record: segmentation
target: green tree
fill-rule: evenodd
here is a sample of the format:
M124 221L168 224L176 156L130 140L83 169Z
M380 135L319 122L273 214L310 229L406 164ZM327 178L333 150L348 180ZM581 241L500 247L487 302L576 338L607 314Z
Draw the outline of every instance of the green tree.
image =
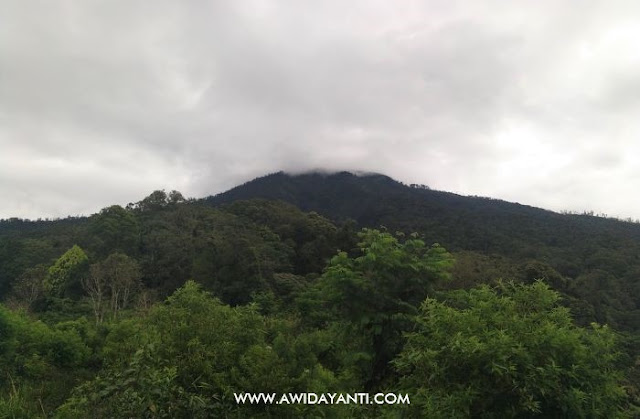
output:
M60 248L56 248L57 244L66 247L66 243L63 245L64 240L57 236L55 240L47 238L29 238L25 232L17 237L8 236L4 237L0 233L0 299L6 296L11 287L12 283L23 274L28 269L38 264L45 264L49 266L53 258L59 257L60 253Z
M186 201L182 194L179 191L173 190L168 194L163 190L155 190L148 196L141 201L135 204L129 204L128 208L131 208L142 212L149 211L155 211L168 207L166 206L182 203Z
M40 321L36 321L23 313L10 311L0 305L0 418L22 417L43 417L65 399L69 396L71 390L85 374L90 355L90 350L76 329L58 325L51 327Z
M351 347L350 362L358 372L354 373L370 388L378 386L389 373L389 363L402 348L402 333L410 328L420 302L426 298L436 281L447 278L453 262L452 256L438 244L428 247L423 241L413 237L401 243L397 238L388 233L370 229L364 229L359 235L361 241L358 245L361 255L352 259L343 251L333 258L316 286L299 299L303 312L309 313L312 320L318 313L327 320L341 323L335 330L344 330L346 342L360 344L360 350Z
M568 309L559 305L559 295L541 281L532 285L518 284L502 284L495 288L485 286L467 291L460 290L446 293L442 302L429 297L422 304L416 330L408 335L406 346L394 363L403 377L399 383L402 389L412 395L411 408L414 415L436 418L570 417L575 418L615 417L621 414L621 404L624 400L624 392L619 383L622 375L615 369L616 349L613 331L593 323L587 330L573 325Z
M140 226L133 212L125 209L118 205L115 205L102 209L99 214L92 217L89 226L89 232L93 239L93 247L99 255L103 257L114 252L122 252L128 254L136 254L140 243Z
M172 190L168 195L167 199L167 203L170 204L175 204L182 203L186 201L184 197L180 192L176 190Z
M11 321L10 312L2 306L0 304L0 359L4 360L8 358L10 351L12 351L15 344L14 340L15 338L15 329ZM1 363L2 367L7 367Z
M81 278L88 266L88 258L84 251L76 244L68 250L49 268L47 276L45 280L45 289L51 294L55 296L60 296L64 294L68 291L74 291L80 284Z
M113 326L103 348L105 367L96 378L78 387L59 411L59 417L100 418L123 417L301 417L306 407L299 405L284 406L270 405L238 405L233 396L233 392L278 392L327 391L333 388L335 380L331 372L323 368L317 361L318 348L324 344L315 335L294 335L295 325L289 322L265 319L252 306L232 307L224 305L204 291L194 282L189 281L162 304L155 305L147 318L120 321Z

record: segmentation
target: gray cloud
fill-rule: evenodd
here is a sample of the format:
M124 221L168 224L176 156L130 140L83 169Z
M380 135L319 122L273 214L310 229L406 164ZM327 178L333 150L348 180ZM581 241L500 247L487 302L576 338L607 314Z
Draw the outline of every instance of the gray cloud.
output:
M94 212L107 205L138 200L156 188L178 189L190 197L214 194L258 175L282 169L296 171L318 167L383 172L408 183L426 183L439 189L496 197L554 209L592 209L614 215L640 217L635 191L640 185L637 115L640 57L636 41L640 35L640 5L635 2L569 2L435 1L377 2L246 1L236 2L38 1L0 0L0 192L3 196L0 217L60 216Z

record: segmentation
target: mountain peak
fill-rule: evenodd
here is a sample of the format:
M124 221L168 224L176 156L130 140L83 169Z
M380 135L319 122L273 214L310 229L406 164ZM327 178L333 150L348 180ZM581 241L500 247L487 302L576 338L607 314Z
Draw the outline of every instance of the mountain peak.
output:
M351 177L364 178L377 177L386 178L390 180L394 179L382 173L377 172L358 170L332 170L321 168L314 168L316 169L304 170L287 170L281 171L261 177L261 178L274 176L275 177L285 175L283 176L296 177L316 176L325 177L335 177L340 178Z

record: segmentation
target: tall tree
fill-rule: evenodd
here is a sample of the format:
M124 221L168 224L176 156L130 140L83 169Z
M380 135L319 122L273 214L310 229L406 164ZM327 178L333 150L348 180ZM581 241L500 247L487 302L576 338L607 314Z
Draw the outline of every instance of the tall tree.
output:
M131 300L132 294L138 290L140 286L140 268L135 260L121 253L113 253L103 261L91 266L90 274L83 282L84 289L90 297L96 318L96 322L100 323L104 316L104 312L107 304L109 305L113 316L116 317L121 310L127 308Z
M140 287L140 270L136 261L125 255L120 253L114 253L105 260L102 265L108 278L108 282L111 296L111 309L115 318L120 310L127 308L131 300L131 296Z
M356 368L369 389L379 386L390 371L388 363L397 355L402 345L402 333L408 330L417 311L418 304L426 298L435 282L448 277L454 259L446 250L437 244L426 246L425 242L415 237L401 243L397 238L386 232L370 229L364 229L359 235L360 239L359 248L361 255L353 258L342 252L335 256L314 288L300 298L301 305L320 302L320 306L305 308L322 311L328 309L333 315L333 321L348 322L343 329L349 334L361 335L366 342Z
M613 331L595 324L585 329L575 326L567 309L559 305L559 295L541 281L531 285L502 284L495 288L484 286L469 291L459 290L446 294L443 302L430 298L422 304L415 331L409 334L407 343L395 363L403 377L400 382L402 390L412 394L411 415L435 418L491 418L570 417L574 418L619 417L625 395L620 383L621 375L616 369L616 348Z
M107 278L104 274L101 264L93 264L90 268L90 273L82 279L82 287L89 296L94 314L96 323L101 323L104 317L106 298L108 290Z
M31 268L27 269L16 281L13 286L12 292L12 296L19 304L23 304L28 308L39 298L42 296L44 289L44 282L48 273L47 265L41 264Z
M100 256L104 257L110 253L118 251L127 254L136 254L140 243L140 226L133 212L125 209L118 205L114 205L109 207L102 209L99 214L93 216L89 225L89 231L93 239L93 248Z
M45 284L45 289L54 296L61 296L69 291L74 292L76 287L80 285L80 279L88 267L88 258L84 251L76 244L67 251L49 268Z

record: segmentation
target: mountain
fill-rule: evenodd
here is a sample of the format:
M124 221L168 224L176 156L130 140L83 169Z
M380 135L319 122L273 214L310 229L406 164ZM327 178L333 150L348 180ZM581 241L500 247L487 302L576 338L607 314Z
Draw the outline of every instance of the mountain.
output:
M590 302L584 317L630 329L640 329L640 224L589 215L562 214L521 204L474 196L462 196L425 187L408 186L381 174L313 173L292 175L280 172L255 179L221 194L203 199L209 205L220 206L241 200L262 199L286 201L305 211L315 211L337 222L353 219L362 227L385 227L391 232L419 233L429 242L438 242L470 264L468 276L481 271L493 272L507 278L517 275L530 278L554 277L558 288L572 297Z
M284 378L280 389L328 388L336 378L346 388L403 390L398 381L414 373L413 359L443 350L442 394L450 395L452 387L469 389L455 380L482 377L478 388L488 389L489 400L521 400L508 392L541 386L547 394L590 394L606 375L623 385L634 404L640 406L640 224L599 217L563 214L515 203L432 190L423 185L406 185L379 173L310 173L295 175L280 172L258 178L218 195L198 200L187 200L178 192L155 191L137 203L110 206L91 216L48 221L0 220L0 362L11 380L0 381L0 389L10 400L0 398L0 417L33 417L58 408L64 399L91 410L87 396L69 398L75 386L90 378L86 394L113 394L100 386L123 389L120 409L131 404L131 393L147 408L149 396L129 391L155 391L160 376L168 406L185 395L186 388L211 395L210 381L232 390L271 385L271 376ZM534 385L500 387L506 382L502 370L537 377ZM389 363L393 358L407 364L398 377ZM494 368L497 354L515 366ZM108 397L100 402L105 413L113 404ZM179 382L160 374L183 373ZM622 387L607 387L607 394L621 394ZM218 371L246 371L225 378ZM423 385L426 375L415 375L415 385ZM202 370L212 375L200 386ZM29 405L30 414L11 408ZM423 241L405 240L415 232ZM432 323L431 319L450 319L454 322ZM55 388L55 395L43 394L47 388ZM588 354L594 367L585 368ZM438 315L425 314L436 306ZM310 387L307 378L319 379ZM593 321L610 327L590 326ZM580 337L570 331L580 327Z
M357 175L349 172L329 173L314 172L300 175L290 175L283 172L272 174L258 178L220 194L204 199L208 204L217 205L234 201L259 198L273 200L281 200L292 204L305 211L316 211L330 216L335 219L341 220L349 218L354 219L360 223L368 225L376 222L380 215L379 197L383 196L389 199L400 199L406 194L406 187L400 183L387 176L379 174L371 174Z
M640 224L587 215L563 214L529 206L489 198L459 195L452 193L405 185L381 174L358 175L347 172L329 174L313 173L294 175L279 172L258 178L220 194L206 198L204 202L216 206L240 200L256 199L281 200L292 204L305 211L315 211L338 222L353 218L360 226L375 227L384 226L391 230L399 230L405 233L418 232L452 250L472 250L521 257L551 256L545 253L581 248L589 253L587 244L596 240L600 246L620 252L627 246L635 248L640 244ZM584 254L583 259L594 255ZM567 266L566 274L572 273Z
M456 255L457 262L451 287L467 287L501 278L530 281L542 277L573 301L573 312L583 324L594 320L628 330L640 330L640 224L586 215L569 215L494 199L459 195L416 185L408 186L382 174L324 173L317 172L295 175L280 172L258 178L220 194L196 201L174 203L164 192L156 192L128 209L118 208L85 218L44 221L0 220L0 296L7 293L16 279L38 264L48 266L76 243L96 259L118 249L140 260L147 285L170 291L190 277L204 280L220 270L229 278L253 278L258 282L262 281L261 263L253 254L256 242L260 242L266 252L278 243L288 250L269 258L274 266L290 266L291 274L302 275L321 271L327 258L338 248L349 250L356 227L386 228L389 232L418 233L428 243L439 243ZM230 301L243 301L250 297L239 282ZM247 263L236 256L245 253L258 264L249 276L245 271ZM335 223L339 231L328 221L309 214L314 211ZM232 259L219 267L213 261ZM264 235L264 227L275 237ZM125 246L122 242L126 236L130 243ZM357 224L349 227L348 219Z

